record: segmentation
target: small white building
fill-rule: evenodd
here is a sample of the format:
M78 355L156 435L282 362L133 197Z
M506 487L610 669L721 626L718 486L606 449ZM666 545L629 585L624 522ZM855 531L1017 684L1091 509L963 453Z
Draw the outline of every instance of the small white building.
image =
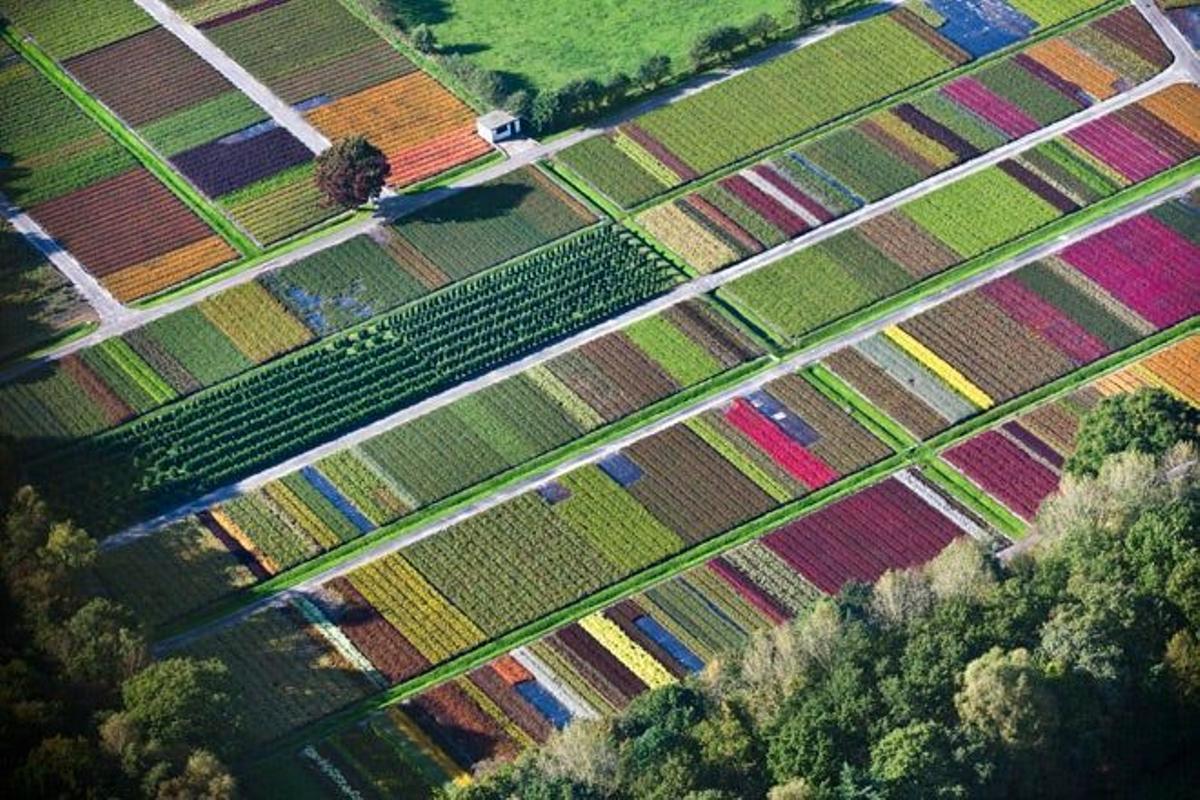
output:
M493 144L506 140L520 133L521 129L521 119L503 110L494 110L477 118L476 124L478 135Z

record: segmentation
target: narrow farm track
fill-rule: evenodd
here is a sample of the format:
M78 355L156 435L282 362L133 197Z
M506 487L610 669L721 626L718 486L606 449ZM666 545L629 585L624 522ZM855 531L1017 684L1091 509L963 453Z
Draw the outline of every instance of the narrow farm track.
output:
M450 185L419 194L391 196L383 201L377 215L341 228L258 265L151 308L131 309L120 320L101 325L97 330L46 355L43 360L55 360L131 330L224 291L339 244L472 187L477 186L544 159L584 139L598 135L631 118L659 106L669 104L717 83L707 75L696 78L696 85L678 87L672 94L657 97L607 120L602 124L525 150L511 158L466 176ZM676 292L633 310L621 318L623 324L649 315L681 300L704 293L755 270L822 241L864 221L886 214L899 206L1071 130L1145 98L1176 82L1200 82L1200 63L1190 48L1183 54L1178 49L1182 38L1175 30L1175 40L1166 39L1177 59L1166 71L1130 91L1098 103L1074 115L925 180L901 192L857 210L728 269L689 283ZM769 53L773 58L830 35L855 22L839 22ZM12 379L42 362L19 363L0 373L0 383ZM727 72L726 79L750 68L744 64ZM588 332L596 338L613 329L597 327ZM1161 14L1158 24L1174 29ZM591 339L572 339L579 345Z
M29 215L10 203L4 195L0 193L0 212L5 220L72 282L100 318L101 324L111 326L120 325L132 312L124 306L87 271L71 253L63 248Z
M905 307L828 341L777 361L768 368L717 394L685 406L662 418L616 439L577 455L548 470L532 475L463 508L451 515L392 539L386 539L276 594L252 603L233 613L160 643L160 651L170 651L211 633L238 623L259 612L311 592L330 580L346 575L366 563L430 537L445 529L585 465L594 463L643 439L728 402L738 396L823 359L838 350L867 338L1038 260L1048 257L1071 244L1143 213L1167 200L1184 195L1200 187L1200 177L1192 179L1152 194L1068 234L1029 250L1021 255L925 297Z
M319 153L331 146L329 140L290 106L215 45L197 29L161 0L135 0L138 6L179 39L270 115L275 122L290 132L314 153Z
M458 385L234 484L224 487L107 539L105 544L111 547L146 534L163 524L181 518L221 500L229 499L312 463L336 451L358 443L428 413L628 325L654 315L674 305L711 292L732 281L817 244L963 178L993 166L1021 152L1149 96L1171 84L1187 78L1188 66L1179 58L1173 66L1142 86L946 171L876 203L869 204L838 219L726 269L688 282L668 293L484 375ZM289 263L323 247L325 239L287 255ZM362 232L353 227L338 231L334 238L340 242ZM194 302L195 294L179 299L180 308ZM68 352L79 348L73 343Z
M496 179L554 155L586 139L600 135L640 115L684 99L784 55L817 42L861 21L865 15L861 12L849 18L829 23L804 36L775 44L731 66L701 74L590 126L545 143L537 143L498 163L439 188L417 194L386 194L376 215L338 229L279 256L171 300L146 308L122 308L123 314L102 321L98 329L47 354L41 361L19 363L0 372L0 383L14 378L44 361L61 358L188 307L222 291L247 282L422 209L459 192ZM279 121L274 112L246 87L253 84L294 116L300 117L161 0L137 0L138 4ZM875 14L901 4L902 0L886 0L868 9ZM248 83L244 84L221 68L223 63L241 72ZM289 126L289 130L311 148L311 143ZM209 60L210 54L224 62Z

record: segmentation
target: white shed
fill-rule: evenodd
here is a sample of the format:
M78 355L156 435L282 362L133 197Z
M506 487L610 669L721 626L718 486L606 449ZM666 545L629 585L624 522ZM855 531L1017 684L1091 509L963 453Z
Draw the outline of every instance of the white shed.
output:
M503 110L494 110L477 118L476 126L478 134L487 141L494 144L512 137L521 132L521 119Z

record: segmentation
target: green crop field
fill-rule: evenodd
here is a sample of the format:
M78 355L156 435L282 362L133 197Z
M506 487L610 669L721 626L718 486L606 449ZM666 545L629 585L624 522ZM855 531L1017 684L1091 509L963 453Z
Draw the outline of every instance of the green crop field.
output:
M573 0L541 0L534 15L522 0L455 0L445 3L430 3L417 0L396 0L392 5L406 25L429 24L446 52L461 53L485 68L506 73L539 89L555 88L575 78L599 76L603 80L619 72L633 73L644 59L661 53L669 56L677 67L685 64L690 47L699 36L720 25L744 25L765 11L782 20L792 7L788 0L659 0L650 4L623 0L592 0L584 4Z

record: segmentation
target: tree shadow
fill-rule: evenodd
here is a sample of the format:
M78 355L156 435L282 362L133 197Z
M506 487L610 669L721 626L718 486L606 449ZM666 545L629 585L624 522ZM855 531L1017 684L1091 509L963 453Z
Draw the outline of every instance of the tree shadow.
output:
M379 4L385 11L393 16L395 22L405 29L410 29L418 25L436 25L448 21L452 15L449 0L378 0Z
M441 54L446 55L468 56L490 50L491 46L481 43L459 43L461 44L443 45L439 45L438 50Z
M457 193L446 201L438 202L415 214L411 218L425 224L451 224L484 220L506 215L520 204L525 197L533 191L532 187L515 183L497 183L470 188Z
M492 71L499 79L502 92L506 95L510 95L519 91L523 91L532 94L536 89L535 84L524 74L501 70Z

